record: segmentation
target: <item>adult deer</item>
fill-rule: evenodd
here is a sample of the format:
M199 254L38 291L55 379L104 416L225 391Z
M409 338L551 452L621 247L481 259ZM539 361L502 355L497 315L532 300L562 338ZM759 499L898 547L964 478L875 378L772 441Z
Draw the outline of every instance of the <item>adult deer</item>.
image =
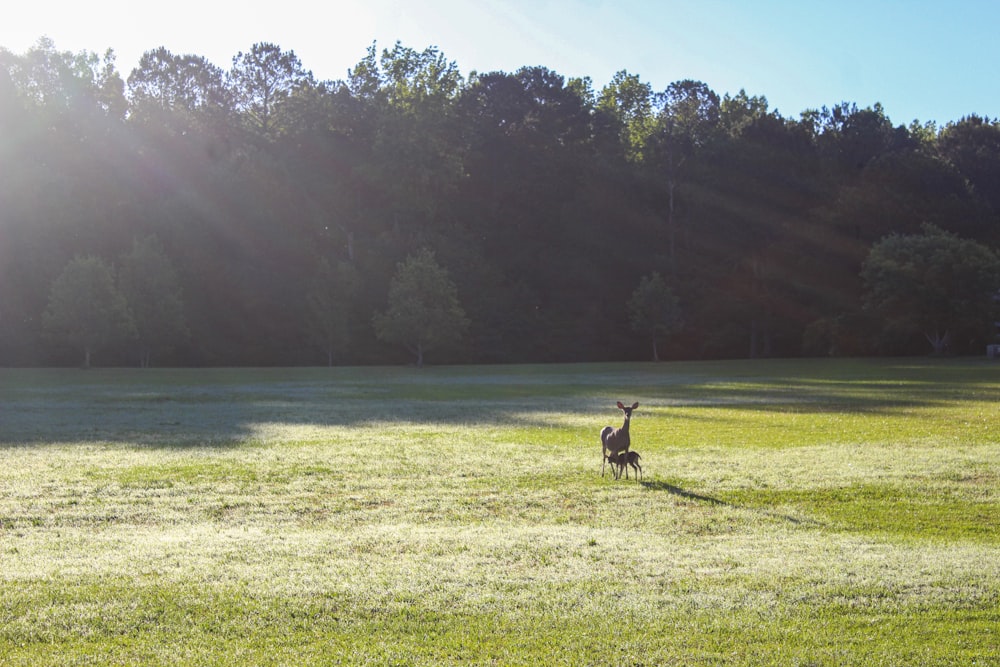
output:
M615 454L628 451L630 445L629 426L631 416L633 411L639 407L639 403L635 402L630 408L624 405L619 401L616 406L624 412L624 423L620 428L616 429L610 426L606 426L601 432L602 450L602 477L604 476L608 453Z

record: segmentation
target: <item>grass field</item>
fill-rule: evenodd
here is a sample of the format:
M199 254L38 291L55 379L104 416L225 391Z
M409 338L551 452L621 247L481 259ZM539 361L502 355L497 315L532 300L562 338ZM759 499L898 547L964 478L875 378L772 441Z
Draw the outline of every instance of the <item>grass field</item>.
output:
M377 664L618 665L999 665L1000 654L1000 367L985 360L789 361L384 369L64 370L0 369L0 665L92 664L215 665ZM616 400L641 402L631 424L633 448L642 453L643 482L601 476L600 428L621 423Z

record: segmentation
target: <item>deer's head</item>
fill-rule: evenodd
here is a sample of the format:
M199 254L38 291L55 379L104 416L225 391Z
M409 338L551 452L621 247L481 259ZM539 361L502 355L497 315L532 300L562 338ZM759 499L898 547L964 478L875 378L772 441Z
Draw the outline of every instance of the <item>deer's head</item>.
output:
M617 402L617 407L624 412L626 420L630 419L633 411L639 407L639 403L635 402L632 406L625 406L621 401Z

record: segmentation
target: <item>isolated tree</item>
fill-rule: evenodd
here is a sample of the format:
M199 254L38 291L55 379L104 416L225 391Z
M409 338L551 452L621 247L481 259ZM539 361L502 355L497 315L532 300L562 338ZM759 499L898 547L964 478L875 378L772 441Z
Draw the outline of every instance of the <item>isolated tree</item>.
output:
M642 278L639 285L633 293L628 303L629 318L633 330L650 338L652 342L653 356L654 361L659 361L658 344L660 340L678 331L682 325L681 315L678 298L657 272Z
M43 327L52 340L64 342L77 348L83 353L83 366L90 368L92 353L114 342L135 335L135 328L124 297L116 288L112 269L100 258L92 256L77 256L67 264L63 271L52 283L47 307L43 314Z
M144 368L150 366L153 350L165 351L186 340L189 334L185 319L183 297L176 269L155 236L140 240L135 240L131 251L122 257L118 278L119 288L127 303L134 322L139 351L139 364Z
M994 251L978 242L958 237L926 223L920 234L891 234L874 245L862 269L865 292L865 307L883 319L891 332L921 331L938 355L945 352L957 333L981 336L987 330L993 297L1000 283L1000 261Z
M306 296L307 314L307 334L326 354L328 366L332 366L335 355L350 343L352 301L359 288L360 280L355 269L350 264L342 262L334 266L324 258L320 260Z
M409 257L398 265L397 270L390 284L387 311L375 314L374 325L377 337L386 342L400 344L415 355L417 366L422 366L425 352L454 344L460 341L470 324L458 300L456 288L448 276L447 271L438 264L432 252L425 249Z

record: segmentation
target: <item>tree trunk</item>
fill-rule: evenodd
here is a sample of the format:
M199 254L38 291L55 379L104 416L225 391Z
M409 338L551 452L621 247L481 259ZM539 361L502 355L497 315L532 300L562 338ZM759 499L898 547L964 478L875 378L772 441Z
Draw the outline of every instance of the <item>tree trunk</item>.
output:
M672 271L676 273L676 227L674 211L674 200L675 182L671 176L668 185L668 224L669 246L669 255Z
M946 330L943 335L935 331L934 335L925 333L925 337L932 346L934 355L941 356L945 354L950 341L950 336L948 331Z

